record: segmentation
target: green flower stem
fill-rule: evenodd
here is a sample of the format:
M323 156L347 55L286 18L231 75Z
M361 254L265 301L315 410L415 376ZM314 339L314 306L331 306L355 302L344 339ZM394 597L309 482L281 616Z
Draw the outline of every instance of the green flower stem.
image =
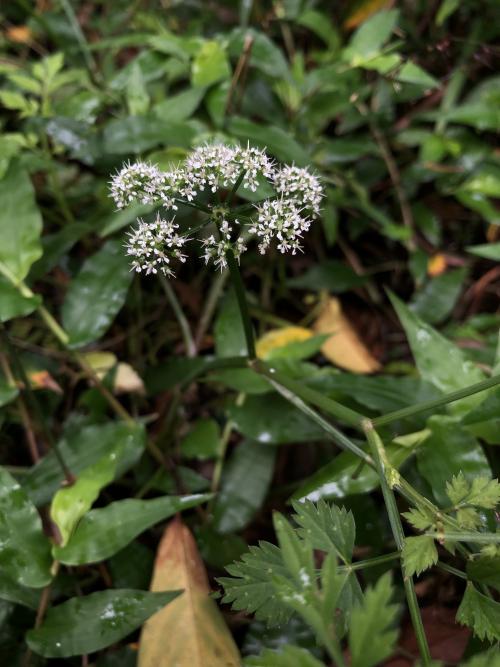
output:
M348 438L308 405L295 392L274 379L274 375L270 369L268 373L265 373L260 370L260 362L255 362L250 366L264 376L275 389L279 393L287 400L300 410L323 429L327 436L331 438L340 448L350 451L360 458L371 467L376 467L373 459L362 449Z
M230 274L230 279L236 294L238 304L246 341L248 358L252 360L256 356L253 330L246 299L245 291L238 263L231 249L226 252L226 258Z
M212 212L211 208L210 207L193 201L189 201L181 198L175 198L176 202L189 207L196 209L205 213L211 214Z
M500 384L500 375L496 375L492 377L459 390L447 394L437 399L422 402L372 419L372 424L377 427L402 419L440 407L496 386Z
M466 573L448 564L441 561L436 562L436 567L455 576L467 581L468 577Z
M483 533L470 531L470 532L461 531L459 532L450 532L446 531L440 532L428 531L424 533L426 536L430 536L439 541L473 542L481 544L500 544L500 533L495 533L485 532Z
M254 362L253 367L257 372L278 383L300 398L304 401L321 409L342 421L361 430L362 428L361 424L365 416L343 405L292 379L261 361Z
M400 551L391 553L360 561L348 565L338 566L337 568L338 572L349 572L367 569L398 560L400 560L401 556Z
M399 511L393 491L387 477L391 470L387 465L387 459L384 446L371 421L367 419L363 423L363 428L374 458L391 527L398 551L403 551L405 537ZM431 657L412 578L407 576L402 572L405 591L409 610L421 657L422 665L427 666L431 665Z
M182 333L187 356L191 358L195 357L197 352L196 346L193 338L189 324L185 316L182 308L170 283L162 273L159 276L162 287L175 315Z

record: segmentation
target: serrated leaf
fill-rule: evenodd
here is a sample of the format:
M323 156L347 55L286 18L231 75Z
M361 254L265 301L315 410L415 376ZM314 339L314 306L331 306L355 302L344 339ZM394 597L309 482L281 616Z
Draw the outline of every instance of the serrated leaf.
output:
M468 496L470 489L470 484L465 478L461 470L458 475L454 475L450 481L446 483L446 493L453 505L458 505Z
M128 635L150 617L181 594L182 590L159 593L131 590L109 590L71 599L50 609L42 626L27 633L26 640L29 646L35 653L50 658L61 658L92 653L117 642Z
M498 651L498 647L495 646L488 651L475 655L464 664L463 667L500 667L500 652Z
M258 546L250 546L248 552L242 556L240 561L226 567L226 571L232 576L218 578L217 581L223 586L225 593L223 602L232 604L232 608L238 611L242 610L255 614L256 619L264 621L269 627L285 625L288 621L292 614L291 610L279 600L272 585L272 580L275 575L287 576L287 570L284 564L281 551L278 547L268 542L260 541Z
M190 531L177 517L168 526L158 548L151 588L152 591L162 591L181 586L185 593L146 622L141 635L138 667L169 667L174 665L189 667L236 667L240 665L239 652L219 610L214 600L209 597L210 589L207 575L195 541Z
M318 660L310 653L304 649L293 646L285 646L282 650L278 651L268 649L264 651L258 656L247 658L244 663L245 667L324 667L324 664Z
M487 509L494 509L496 505L500 502L500 485L498 480L489 478L485 476L480 476L473 478L470 482L466 479L461 471L459 474L453 477L451 481L446 484L446 491L448 496L455 507L470 505Z
M458 623L469 626L478 638L482 640L487 639L492 642L495 641L500 641L500 603L480 593L470 581L467 585L463 599L457 612L456 619Z
M59 530L61 540L59 546L64 547L67 543L77 523L91 507L102 489L114 479L119 452L111 452L95 464L84 470L78 477L74 484L62 488L55 495L51 504L50 515Z
M500 592L500 555L496 555L492 557L484 556L468 561L466 568L468 577L477 582L495 587Z
M437 562L438 558L438 554L433 537L429 536L417 536L415 537L407 537L405 540L402 555L405 573L406 576L418 575L429 568Z
M333 550L346 565L351 562L355 538L355 524L352 512L321 500L316 504L307 500L292 503L295 513L294 519L300 527L299 532L303 539L308 541L312 544L313 548L327 552Z
M434 517L431 513L426 511L425 508L412 508L407 512L403 513L403 515L412 526L418 530L423 531L427 530L434 525Z
M211 494L200 494L188 496L166 496L148 500L128 499L114 502L104 508L92 510L85 515L78 525L67 545L63 547L54 547L54 554L57 559L65 564L76 565L101 561L112 556L123 548L141 533L157 523L170 517L176 513L193 507L210 499Z
M392 627L396 617L398 609L397 605L391 603L393 592L390 575L386 574L381 577L373 588L368 588L361 605L354 607L351 617L351 623L349 631L349 645L351 653L351 667L372 667L379 664L393 652L398 633Z
M283 562L288 572L296 582L301 583L304 588L310 587L316 579L314 568L313 551L311 543L300 539L297 533L281 513L275 513L273 517L273 522L281 551Z
M0 467L0 565L14 582L22 586L37 588L47 585L51 579L50 569L52 562L50 554L50 542L43 532L41 519L36 509L20 485L5 468Z
M458 510L456 514L456 519L459 525L463 528L472 530L482 525L483 522L482 519L476 510L472 508L464 508Z

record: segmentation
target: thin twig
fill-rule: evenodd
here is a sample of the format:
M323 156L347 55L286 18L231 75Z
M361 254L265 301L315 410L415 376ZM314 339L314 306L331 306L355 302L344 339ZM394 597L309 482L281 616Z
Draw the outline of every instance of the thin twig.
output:
M236 88L239 81L247 67L250 57L254 41L254 37L250 34L246 34L245 36L242 53L239 58L231 81L224 114L225 120L231 115Z

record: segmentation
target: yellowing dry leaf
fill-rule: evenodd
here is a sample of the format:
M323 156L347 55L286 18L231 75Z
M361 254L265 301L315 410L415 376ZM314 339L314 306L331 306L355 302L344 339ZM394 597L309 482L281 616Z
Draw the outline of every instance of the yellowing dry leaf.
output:
M6 34L7 38L11 41L19 43L30 43L32 40L32 34L30 28L26 26L23 25L19 26L12 26L7 29Z
M447 263L446 258L443 254L439 253L429 259L427 267L427 272L429 276L435 277L442 274L447 269Z
M311 330L303 327L291 326L272 330L267 332L256 341L256 353L258 358L265 360L272 356L272 352L277 349L288 345L292 343L302 342L309 339L314 335Z
M326 303L321 313L314 324L314 331L318 334L332 334L322 346L321 351L326 358L337 366L355 373L365 374L380 370L380 364L370 353L350 323L343 314L339 300L331 297Z
M143 381L134 368L127 363L118 361L117 357L113 353L102 351L84 353L84 358L87 363L101 380L105 377L108 372L116 366L114 378L113 391L116 393L129 393L133 392L142 394L146 393Z
M383 9L389 9L394 4L393 0L365 0L358 5L358 6L348 17L344 22L343 26L347 31L357 27L375 13Z
M168 525L158 549L151 587L152 591L183 589L184 593L148 620L142 630L137 667L238 667L241 663L238 650L215 602L209 595L209 585L205 569L192 534L180 519L176 518Z

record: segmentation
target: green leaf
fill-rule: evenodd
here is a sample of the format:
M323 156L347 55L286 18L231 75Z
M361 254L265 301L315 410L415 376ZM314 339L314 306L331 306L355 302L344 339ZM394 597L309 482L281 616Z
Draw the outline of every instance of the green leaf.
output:
M393 652L398 634L396 630L392 629L397 613L398 607L390 602L393 595L390 574L388 573L381 577L373 588L369 588L365 593L362 604L354 607L351 617L351 623L349 631L349 645L351 653L351 667L372 667L379 664Z
M445 492L446 482L461 471L467 480L471 481L476 477L481 476L491 479L491 470L487 459L481 446L477 440L461 427L460 423L451 417L437 415L428 419L428 426L431 432L417 452L417 465L420 472L429 484L435 497L439 504L446 506L447 500Z
M352 512L333 504L329 504L322 500L315 504L310 501L292 502L295 513L294 520L300 527L298 532L302 539L309 541L314 548L328 553L334 551L346 565L351 562L355 539L356 528Z
M435 21L437 26L441 26L460 6L460 0L442 0L441 4L438 11L436 15Z
M200 419L194 423L192 428L183 440L181 444L181 451L184 457L205 460L213 458L218 454L220 446L220 430L216 421L212 419Z
M295 288L309 290L327 290L334 293L341 293L362 285L366 282L366 279L356 274L353 269L341 262L336 260L327 260L315 264L301 275L288 280L287 283L290 287Z
M467 359L462 351L416 315L410 311L408 307L394 295L390 295L392 303L406 332L407 337L415 359L416 364L422 378L433 384L443 392L450 392L460 389L484 379L484 374L480 369ZM468 411L484 400L484 394L477 394L452 403L449 409L454 413L463 413Z
M227 571L232 577L221 577L216 580L223 586L225 593L223 602L232 604L232 609L239 611L243 610L249 613L254 613L256 619L264 621L269 627L286 625L292 614L291 609L285 605L278 598L272 584L273 577L277 575L287 577L287 570L284 564L280 548L265 541L260 541L258 546L250 546L248 552L242 556L240 561L226 567Z
M95 464L84 470L79 475L75 483L70 486L64 487L55 494L51 504L50 515L58 529L61 537L60 546L65 547L77 523L91 507L102 489L114 479L116 468L116 460L121 452L111 452Z
M100 250L85 261L79 273L70 284L62 310L62 323L70 338L70 346L77 349L100 338L108 329L114 318L124 304L133 276L129 264L129 260L124 250L122 240L109 240Z
M233 289L230 289L225 296L220 307L214 326L215 348L217 357L245 356L247 351L244 330L238 306L236 295Z
M475 655L464 664L463 667L500 667L500 654L497 647L495 646L488 651Z
M82 519L65 547L54 547L55 558L68 565L76 565L102 561L112 556L123 548L145 530L179 512L196 506L210 499L211 494L199 494L188 496L166 496L148 500L128 499L114 502L104 508L91 510Z
M310 163L310 158L306 152L294 138L289 133L278 127L269 125L259 125L241 117L233 117L229 123L229 130L231 134L239 138L243 142L251 141L250 143L260 148L265 149L280 160L287 162L293 162L298 166L308 166Z
M424 508L412 508L407 512L403 513L403 515L406 519L412 526L418 530L422 531L426 531L434 525L435 519L434 515L429 512Z
M195 127L186 122L175 122L165 121L149 114L141 116L129 116L111 121L104 128L104 148L107 153L119 155L126 155L132 153L139 154L158 146L178 146L186 148L190 146L196 134Z
M427 536L418 536L414 537L406 537L402 553L405 575L410 577L415 574L419 575L424 571L433 566L438 560L438 552L433 537Z
M324 433L314 422L283 398L277 395L258 395L254 396L248 396L242 406L235 404L231 405L228 410L229 417L235 424L235 428L246 437L261 443L276 445L297 442L307 442L313 440L324 440Z
M410 305L410 309L418 316L430 324L437 324L441 322L450 315L460 295L467 273L466 269L455 269L457 270L448 271L434 278L430 278L423 288L418 292Z
M482 640L486 639L491 642L496 641L500 641L500 604L484 595L479 592L472 583L468 582L463 599L457 612L456 619L458 623L465 625L471 628L475 636Z
M312 585L316 578L314 567L314 563L312 545L310 542L302 540L284 516L276 512L273 516L273 523L281 551L284 564L287 570L289 576L282 579L289 580L291 575L293 579L305 589L311 588Z
M455 507L466 505L471 505L487 509L494 509L500 501L500 485L498 480L483 476L473 477L469 483L464 476L462 471L458 475L453 477L451 481L446 484L446 492L449 498Z
M6 174L0 182L0 200L2 204L0 211L0 271L6 270L12 278L20 281L26 277L32 264L41 256L42 252L40 241L40 236L42 229L42 220L36 204L33 186L28 175L17 162L12 162Z
M153 113L164 122L179 122L190 118L200 103L205 93L205 88L188 88L188 89L164 99L153 107Z
M209 86L221 80L227 79L232 75L226 53L222 45L218 42L214 40L204 42L193 60L192 67L191 81L193 86Z
M43 532L41 519L36 509L19 484L4 468L0 467L0 567L4 568L6 574L18 584L22 586L37 588L47 585L51 579L50 569L52 562L50 554L50 544Z
M217 496L213 513L214 528L221 533L227 533L240 530L246 526L263 504L273 476L276 449L250 441L243 441L238 445L225 465L220 490Z
M26 638L29 647L36 653L48 658L61 658L93 653L119 641L143 624L147 619L181 594L182 590L157 593L123 589L98 592L88 595L71 599L49 610L41 627L28 632Z
M0 322L5 322L16 317L21 317L32 313L42 302L41 297L37 295L31 296L25 296L21 294L19 290L0 275Z
M239 58L244 48L245 40L250 37L253 38L252 48L250 53L249 66L257 69L261 72L272 77L283 78L289 76L289 69L286 59L277 44L264 33L251 28L237 28L229 34L229 44L228 49L231 56L235 58Z
M407 61L398 72L395 78L399 81L416 85L422 86L426 88L433 88L439 86L439 82L433 77L420 67L411 61Z
M390 36L398 19L399 12L396 10L378 12L362 23L353 35L345 52L345 55L352 65L356 66L359 62L363 62L377 55L384 44Z
M20 585L10 578L4 571L0 571L0 599L4 600L36 610L38 607L40 596L39 591Z
M500 262L500 243L489 243L473 246L469 246L465 249L470 253L480 257Z
M474 558L473 560L468 560L466 567L468 577L473 580L481 584L495 587L500 592L500 555L491 557L487 556Z
M12 401L17 397L19 393L19 389L6 383L3 379L0 379L0 408L6 405Z
M145 445L145 432L143 424L128 425L124 423L111 422L103 425L82 426L78 423L67 427L63 436L58 443L58 447L68 467L76 476L86 468L96 463L107 454L121 452L117 463L116 478L118 478L138 460L142 453ZM22 486L34 504L39 506L47 503L64 480L64 474L52 450L41 461L31 468L29 473L23 477Z
M258 656L247 658L244 663L245 667L324 667L324 664L318 660L310 653L304 649L294 646L289 645L278 651L267 649Z

